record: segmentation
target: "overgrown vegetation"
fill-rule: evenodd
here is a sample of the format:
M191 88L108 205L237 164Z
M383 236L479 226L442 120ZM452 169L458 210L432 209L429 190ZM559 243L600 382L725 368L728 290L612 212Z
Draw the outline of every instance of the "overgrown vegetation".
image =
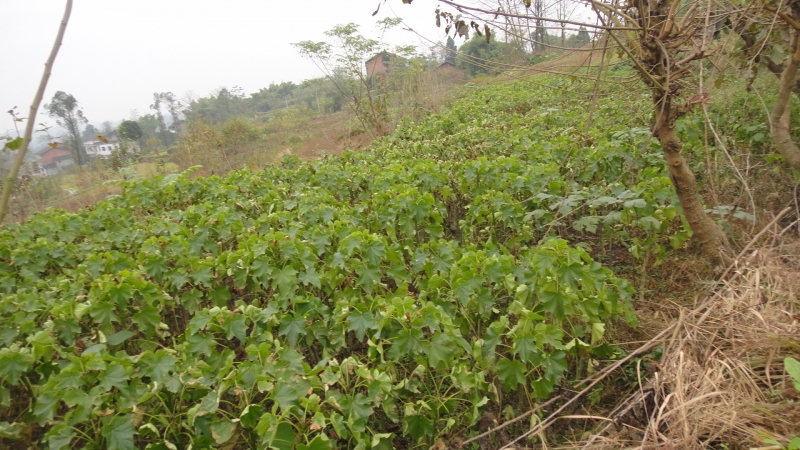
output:
M27 225L12 225L2 232L3 346L1 369L8 426L24 441L44 440L54 448L70 445L128 448L148 444L168 445L313 446L422 446L474 434L484 411L524 411L533 399L547 397L558 384L595 370L596 363L619 353L603 339L617 318L631 320L631 287L589 256L596 248L575 241L575 236L597 236L598 249L642 246L648 253L666 245L681 247L688 236L675 207L672 191L656 146L638 126L645 117L629 116L629 124L612 118L629 104L608 104L606 119L584 136L570 126L586 113L550 107L560 93L528 82L477 89L442 114L402 128L365 152L305 164L289 157L281 168L233 171L228 177L191 179L186 174L124 184L123 194L79 215L53 211L33 217ZM586 139L596 143L585 150L576 144ZM487 106L486 95L500 99Z
M712 12L667 0L657 5L634 1L635 12L593 4L605 31L592 39L584 26L566 36L567 11L559 9L561 37L547 33L544 1L523 2L540 16L527 17L505 0L497 11L465 9L505 20L503 43L490 27L437 9L436 18L457 35L477 34L458 49L449 39L443 54L471 76L512 69L493 84L463 86L457 100L436 114L444 86L429 58L368 39L351 23L328 31L331 42L302 42L296 46L324 69L327 78L272 86L247 98L238 87L188 102L183 122L173 93L154 93L153 115L124 122L120 133L146 150L123 146L105 164L103 201L77 215L52 209L0 230L0 445L16 448L257 448L294 449L359 448L499 448L559 444L593 449L669 445L675 448L737 448L762 444L794 449L800 439L792 428L800 420L798 342L797 174L792 168L794 122L790 116L800 35L794 6L728 11L732 20L710 24ZM366 134L375 141L365 150L305 162L291 152L312 137L309 128L328 113L345 117L348 137ZM586 56L564 77L519 78L521 65L549 58L544 49L585 45ZM738 55L731 39L742 38L744 54L783 77L759 76L751 63L744 83L730 82L739 73L730 59L707 64L710 53ZM34 197L42 183L31 183L16 192ZM182 173L167 173L167 159L180 162ZM143 165L150 165L158 176L142 177Z

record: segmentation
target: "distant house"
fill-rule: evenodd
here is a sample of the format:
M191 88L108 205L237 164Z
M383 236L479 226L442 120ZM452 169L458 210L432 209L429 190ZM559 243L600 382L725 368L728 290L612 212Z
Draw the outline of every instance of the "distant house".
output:
M119 149L120 145L120 138L115 134L109 134L105 136L107 142L99 141L101 140L84 142L84 147L89 158L90 159L98 159L96 158L104 159L108 158L111 154L113 150Z
M54 175L62 171L67 167L74 164L74 162L71 151L65 148L59 146L55 148L50 148L38 154L37 156L42 169L46 175Z
M399 57L397 55L384 51L375 55L366 61L366 72L368 78L378 77L381 78L385 78L390 69L391 63Z
M47 172L38 158L34 157L34 158L27 161L25 166L27 174L36 177L43 177L47 176ZM28 159L27 156L26 154L26 159Z
M455 82L461 82L466 80L466 76L465 72L454 64L450 62L444 62L435 69L435 72Z

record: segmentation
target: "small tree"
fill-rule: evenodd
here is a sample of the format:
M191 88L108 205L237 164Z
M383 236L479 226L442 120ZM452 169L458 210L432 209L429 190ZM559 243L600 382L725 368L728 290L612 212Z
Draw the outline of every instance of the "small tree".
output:
M84 142L86 141L95 140L97 135L101 132L92 124L87 124L81 136Z
M7 213L12 191L19 171L23 164L25 155L32 138L34 123L33 119L36 115L44 94L57 54L62 42L71 13L72 5L72 0L67 0L64 14L52 49L49 57L45 65L45 69L38 89L30 109L30 116L13 164L6 178L0 200L0 224L3 221Z
M769 116L770 133L776 150L784 157L791 168L800 172L800 149L793 139L791 131L791 96L793 92L800 99L800 81L797 74L800 69L800 5L796 2L779 2L777 7L763 0L757 0L752 8L739 9L737 5L728 5L733 12L727 22L731 29L741 37L744 43L743 50L747 60L745 64L751 66L749 83L753 80L757 72L757 64L764 66L770 72L775 75L778 95Z
M352 23L345 25L338 25L324 34L330 38L330 42L303 41L292 45L299 49L301 55L312 60L337 87L346 98L352 110L368 134L382 135L387 133L386 125L388 121L387 100L387 93L378 94L380 78L370 80L366 74L365 61L383 50L380 41L367 38L358 33L358 25ZM384 29L388 28L400 22L384 19Z
M44 106L48 111L49 116L56 119L57 124L67 130L67 144L75 157L76 161L79 165L84 165L87 161L80 130L81 126L88 123L88 119L85 116L82 109L73 95L65 93L64 91L57 91L50 103Z
M446 47L446 51L445 62L455 65L456 63L456 57L458 48L455 43L452 37L448 36Z
M120 136L121 138L133 141L138 141L143 135L142 129L137 122L130 120L125 120L120 124L119 129Z

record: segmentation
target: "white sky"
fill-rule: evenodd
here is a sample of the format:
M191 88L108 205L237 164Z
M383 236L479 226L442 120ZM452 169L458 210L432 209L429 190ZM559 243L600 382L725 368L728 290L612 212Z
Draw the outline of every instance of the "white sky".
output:
M36 122L55 123L41 112L57 90L75 95L90 122L98 126L104 121L118 122L129 117L135 108L140 115L148 114L153 92L171 91L180 99L189 91L203 97L220 87L241 86L248 95L273 82L296 81L322 76L312 62L303 58L290 44L304 40L324 41L323 32L338 24L359 23L362 34L378 39L375 20L398 15L417 32L435 42L447 38L434 24L435 0L416 0L413 5L405 5L399 0L389 0L375 17L371 16L380 0L76 0L63 45L57 58ZM0 135L5 135L14 126L5 111L16 105L23 118L27 116L63 13L65 0L0 0L0 62ZM398 27L383 39L393 45L428 44L414 34Z

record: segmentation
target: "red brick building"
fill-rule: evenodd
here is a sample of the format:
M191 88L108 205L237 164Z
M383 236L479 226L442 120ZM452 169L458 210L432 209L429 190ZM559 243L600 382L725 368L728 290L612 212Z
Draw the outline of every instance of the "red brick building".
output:
M445 78L450 80L454 82L462 82L466 80L466 75L464 71L453 64L449 62L444 62L435 69L436 73Z
M368 78L379 77L384 78L390 70L392 62L397 58L397 55L385 51L375 55L366 61L366 73Z
M49 148L37 155L41 165L47 175L53 175L63 170L74 163L72 154L69 150L60 146L55 148Z

